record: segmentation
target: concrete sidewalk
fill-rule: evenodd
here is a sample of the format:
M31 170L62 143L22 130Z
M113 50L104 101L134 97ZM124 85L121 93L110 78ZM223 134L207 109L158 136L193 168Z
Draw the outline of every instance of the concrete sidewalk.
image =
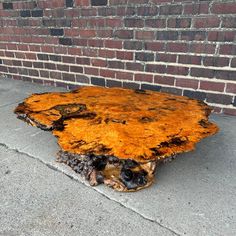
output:
M63 88L44 87L40 85L0 78L0 215L0 236L23 235L119 235L208 235L236 236L236 117L214 115L210 116L220 127L221 131L217 135L207 138L197 145L196 151L180 155L175 161L159 167L156 174L156 181L150 188L134 193L119 193L105 186L91 187L81 178L65 165L55 162L56 153L59 149L54 136L50 133L28 125L17 119L13 111L17 104L29 95L36 92L55 91L63 91Z

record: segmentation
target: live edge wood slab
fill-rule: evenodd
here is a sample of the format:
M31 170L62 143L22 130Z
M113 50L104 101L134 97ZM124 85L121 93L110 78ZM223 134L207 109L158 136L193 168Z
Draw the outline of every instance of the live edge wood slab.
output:
M115 88L89 87L82 87L71 92L58 92L38 94L33 94L16 107L15 112L19 118L44 130L50 130L58 139L58 143L61 149L57 156L57 160L70 166L73 170L86 178L92 186L104 183L119 191L135 191L150 186L153 181L156 168L159 163L172 158L179 153L191 151L201 139L214 134L218 131L218 127L207 120L211 110L205 103L185 97L150 91Z

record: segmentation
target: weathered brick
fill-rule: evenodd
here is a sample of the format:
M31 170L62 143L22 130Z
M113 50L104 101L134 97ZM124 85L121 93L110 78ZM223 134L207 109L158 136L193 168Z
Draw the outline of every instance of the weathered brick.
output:
M198 87L199 81L195 79L188 79L180 78L176 78L176 86L179 87L188 88L197 89Z
M3 2L2 5L3 9L6 10L12 10L13 8L13 3L11 2Z
M62 57L57 55L49 55L49 60L53 61L57 61L58 62L62 61Z
M236 6L235 2L221 2L219 3L215 2L212 4L211 11L212 13L217 14L235 14L236 12Z
M160 6L160 15L181 15L183 8L182 10L182 5L163 5L165 6Z
M79 83L84 83L88 84L90 80L89 81L89 77L86 76L81 74L77 74L75 78L75 81Z
M135 59L139 61L154 61L154 53L139 52L136 52L135 55Z
M73 7L74 3L74 1L72 0L66 0L65 3L66 3L66 7Z
M207 16L205 17L198 17L194 19L193 23L193 27L198 28L212 28L219 27L220 23L220 17L216 16Z
M189 71L189 68L188 67L172 66L167 66L167 72L168 74L177 75L188 75Z
M224 91L225 83L216 82L204 81L200 81L200 89L205 90L216 91L223 92Z
M140 28L144 27L144 23L143 19L137 18L128 18L124 19L125 28L126 27Z
M183 40L191 41L195 40L198 41L202 41L206 40L207 36L207 32L205 31L194 31L190 30L192 31L183 31L179 32L180 36L180 39Z
M173 54L157 53L156 56L156 61L163 62L177 62L177 55Z
M200 56L195 56L183 55L179 55L178 62L184 64L188 64L201 65L202 57Z
M115 38L126 39L132 39L134 35L134 34L133 30L115 30L114 32L114 36Z
M121 81L111 80L107 79L106 82L106 87L122 87L122 82Z
M66 73L62 73L62 77L64 81L71 81L75 82L75 75L74 74Z
M229 105L232 104L233 96L221 94L214 94L208 93L206 97L207 99L206 101L210 103L214 103L219 104Z
M162 74L166 72L166 65L152 64L147 64L145 70L146 72L161 73L162 73Z
M219 70L218 70L216 71L215 72L215 77L218 79L230 80L235 81L236 75L236 71Z
M228 17L223 17L222 22L222 27L225 28L236 28L236 17L234 16L226 16Z
M64 45L72 45L73 43L72 44L72 39L70 38L59 38L59 44Z
M224 108L223 109L223 113L227 115L229 115L236 116L236 109Z
M166 26L166 19L145 19L145 25L146 27L157 28L165 28Z
M138 31L135 33L135 37L136 39L147 40L154 40L155 38L155 32L151 31Z
M140 41L124 41L124 49L133 50L142 50L143 46L143 43Z
M234 67L235 69L236 65L236 58L232 58L231 63L231 67Z
M204 92L192 91L188 90L184 90L184 91L183 95L191 98L201 100L205 100L206 98L206 93Z
M167 27L172 28L189 28L191 25L191 18L169 18L167 21Z
M203 2L199 3L193 3L185 4L184 7L184 14L197 15L203 14L207 14L209 10L209 2Z
M103 78L95 77L91 77L91 84L105 87L105 79Z
M63 36L64 34L64 29L56 28L51 28L50 30L50 34L53 36Z
M158 14L158 7L154 5L150 7L148 6L143 6L137 7L137 15L146 16L154 16Z
M191 73L190 71L191 76L198 77L200 77L213 78L215 74L215 71L211 69L197 68L191 68Z
M21 10L20 12L20 16L23 17L30 17L31 15L31 11L29 10Z
M124 69L124 65L125 66L123 62L119 61L108 61L108 67L111 68Z
M41 9L34 9L36 10L32 10L31 13L32 17L43 17L43 10Z
M123 88L134 89L139 89L140 88L140 84L132 82L129 82L123 81L123 87L122 85Z
M154 77L154 82L155 84L168 85L172 85L172 86L174 85L174 81L175 81L174 77L170 77L157 75L155 76Z
M220 67L229 66L229 58L219 57L203 57L203 65L207 66L211 66Z
M141 84L141 89L145 90L160 91L161 90L161 86L156 85L152 84Z
M79 73L83 73L83 67L77 66L70 66L70 72Z
M144 65L140 63L127 62L126 64L126 68L127 70L140 71L144 71Z
M173 40L171 41L176 40L179 38L179 34L178 31L157 31L157 35L156 39L159 40Z
M127 72L117 71L116 74L116 78L122 80L133 80L134 74L129 72Z
M135 78L134 76L135 81L142 81L152 83L153 81L153 75L145 74L135 74Z
M226 91L227 93L231 93L236 94L236 84L228 83L227 82Z
M162 92L169 93L177 95L182 95L182 89L171 87L162 87L160 91Z
M94 6L103 6L107 5L107 0L91 0L91 5Z
M49 56L46 54L37 54L38 59L41 60L49 60Z
M116 71L112 70L108 70L107 68L105 69L100 69L100 74L99 75L103 77L111 78L115 78L116 76Z

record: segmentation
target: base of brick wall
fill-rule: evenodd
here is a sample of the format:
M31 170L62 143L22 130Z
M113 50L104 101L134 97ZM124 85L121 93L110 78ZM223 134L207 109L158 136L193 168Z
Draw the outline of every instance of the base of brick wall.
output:
M88 84L80 83L70 83L67 81L57 81L45 79L32 78L27 76L10 75L4 74L4 75L0 73L0 76L5 78L24 81L39 84L46 86L63 87L70 91L82 86L93 86L114 87L120 87L132 89L143 89L174 94L179 95L183 95L183 91L180 94L180 91L174 88L175 89L168 87L163 87L156 85L145 84L141 85L136 83L122 82L111 81L107 80L106 83L102 84L98 84L86 83ZM227 115L236 116L236 109L229 107L221 107L207 103L212 107L212 112L218 114L223 114ZM202 99L196 96L193 91L189 91L188 93L183 96L185 96L196 99L206 102L205 99Z

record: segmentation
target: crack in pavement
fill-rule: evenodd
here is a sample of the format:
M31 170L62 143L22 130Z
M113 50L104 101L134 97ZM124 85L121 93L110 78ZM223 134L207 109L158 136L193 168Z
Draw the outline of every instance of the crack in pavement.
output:
M99 190L95 188L89 188L91 189L97 192L109 200L114 202L118 204L122 207L127 209L138 215L145 220L158 225L162 228L167 230L172 233L172 234L177 236L181 236L182 235L178 233L164 225L163 225L159 222L156 220L149 218L146 216L137 211L133 208L131 208L123 204L115 199L108 196ZM84 186L88 188L90 187L89 186L70 175L64 172L63 170L59 169L55 166L51 165L51 164L44 161L27 153L17 150L19 149L12 148L3 143L0 143L0 146L10 151L12 151L19 154L24 155L32 159L36 160L45 165L49 168L60 173L64 174L72 180L84 185Z

